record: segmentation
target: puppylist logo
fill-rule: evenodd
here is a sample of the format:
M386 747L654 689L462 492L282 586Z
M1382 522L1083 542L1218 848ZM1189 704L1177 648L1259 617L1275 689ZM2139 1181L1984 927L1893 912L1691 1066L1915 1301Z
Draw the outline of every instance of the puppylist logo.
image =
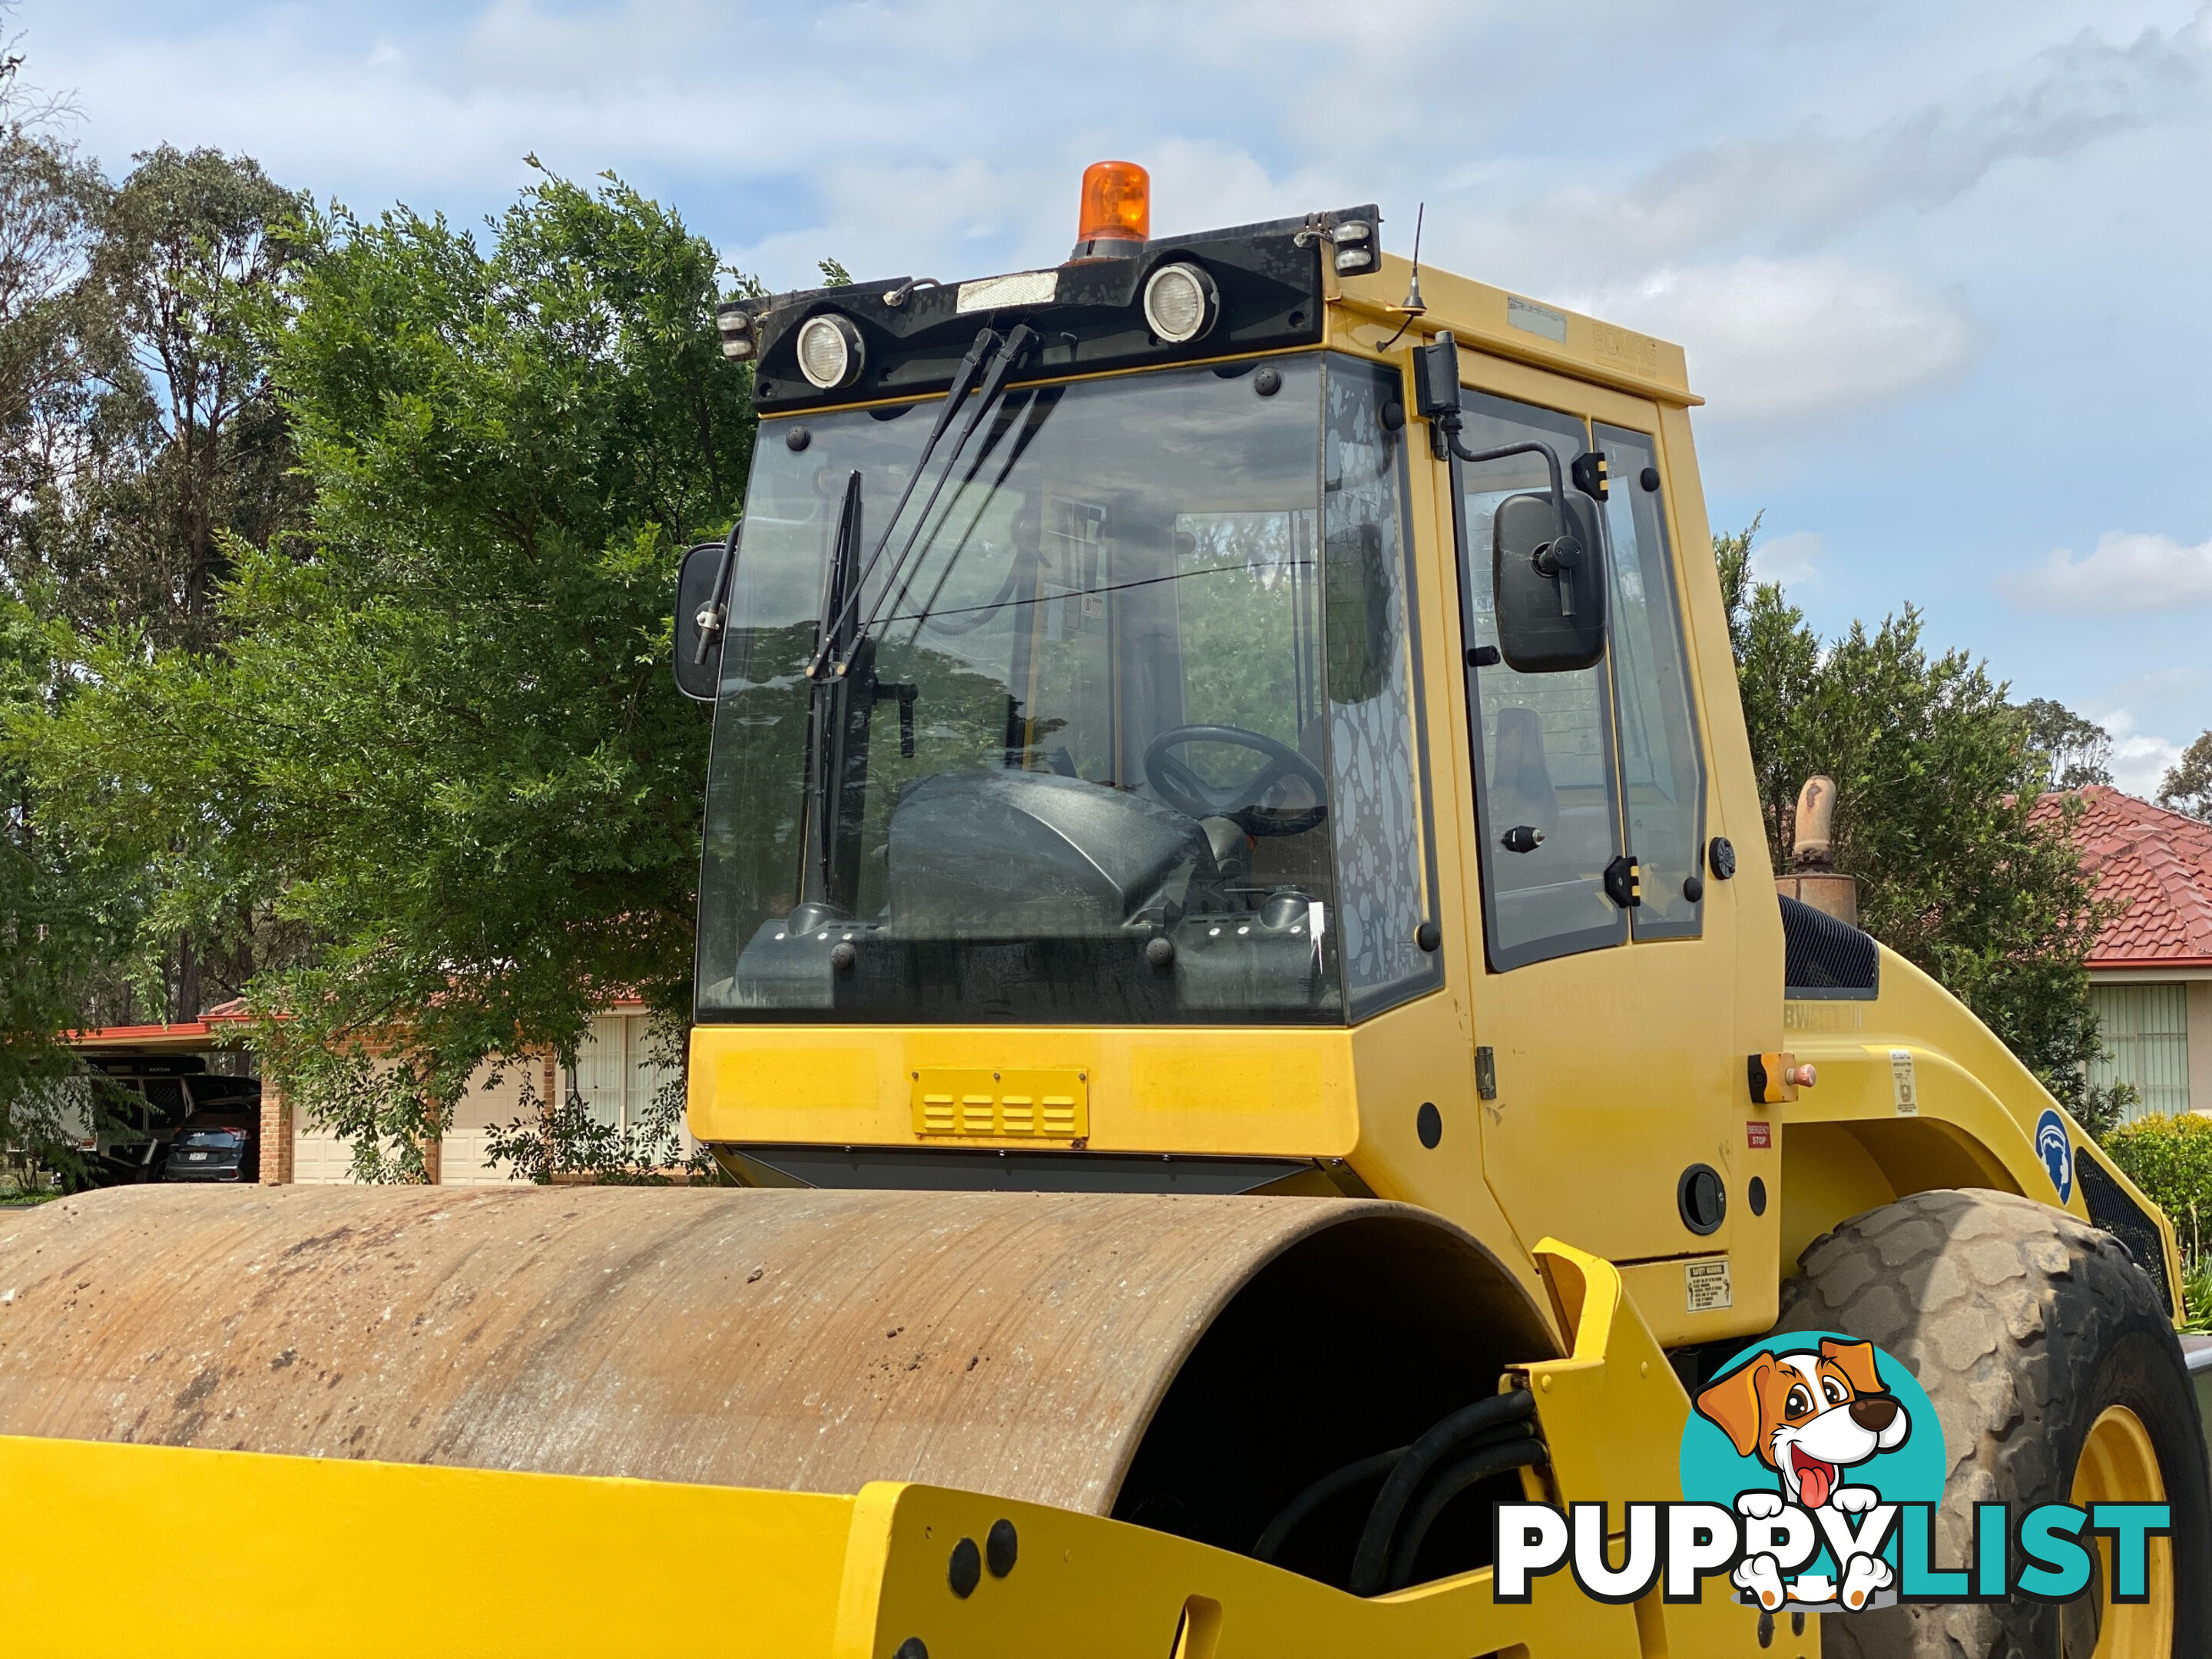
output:
M1914 1375L1887 1352L1842 1333L1807 1332L1771 1339L1736 1353L1695 1395L1679 1452L1682 1502L1627 1502L1621 1523L1610 1523L1606 1504L1502 1504L1497 1507L1493 1587L1498 1601L1527 1602L1535 1578L1566 1568L1583 1593L1608 1603L1640 1600L1657 1583L1670 1603L1699 1600L1703 1579L1724 1575L1737 1601L1765 1610L1853 1613L1893 1605L2028 1598L2064 1602L2088 1589L2095 1537L2111 1538L2111 1598L2124 1603L2146 1597L2148 1540L2170 1529L2169 1505L2145 1503L2034 1505L2016 1514L2005 1504L1976 1504L1971 1563L1941 1568L1932 1559L1936 1512L1948 1465L1936 1412Z

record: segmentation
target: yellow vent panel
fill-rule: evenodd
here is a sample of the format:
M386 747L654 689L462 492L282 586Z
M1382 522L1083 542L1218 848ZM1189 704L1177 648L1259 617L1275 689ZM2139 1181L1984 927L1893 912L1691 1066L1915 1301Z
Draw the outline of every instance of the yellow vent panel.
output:
M912 1125L920 1136L1025 1140L1081 1140L1089 1135L1087 1073L1078 1069L1045 1070L926 1069L911 1073Z

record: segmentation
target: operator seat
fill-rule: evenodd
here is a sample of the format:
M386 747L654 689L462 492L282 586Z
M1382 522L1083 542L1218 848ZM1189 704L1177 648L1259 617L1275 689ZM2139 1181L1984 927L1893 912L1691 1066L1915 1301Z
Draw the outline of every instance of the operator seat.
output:
M1507 706L1498 710L1492 748L1491 799L1492 821L1501 830L1525 824L1552 835L1559 829L1558 799L1547 761L1541 717L1535 709Z

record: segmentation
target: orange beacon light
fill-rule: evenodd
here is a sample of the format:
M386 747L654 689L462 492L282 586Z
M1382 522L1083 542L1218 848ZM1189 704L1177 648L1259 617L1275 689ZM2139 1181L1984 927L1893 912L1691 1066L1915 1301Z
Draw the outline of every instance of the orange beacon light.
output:
M1103 161L1087 167L1082 183L1079 245L1101 240L1146 241L1150 237L1149 176L1144 167L1127 161Z

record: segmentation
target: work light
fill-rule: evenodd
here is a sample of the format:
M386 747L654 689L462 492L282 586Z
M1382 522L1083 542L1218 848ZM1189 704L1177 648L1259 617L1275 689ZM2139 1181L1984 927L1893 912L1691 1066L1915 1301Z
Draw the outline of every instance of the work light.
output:
M717 322L723 356L728 358L741 361L752 358L757 348L753 319L740 304L726 303L717 307Z
M1149 276L1144 289L1143 304L1147 324L1156 336L1168 343L1179 344L1198 338L1212 328L1218 313L1218 290L1210 275L1200 266L1185 261L1164 264Z
M859 377L863 364L864 346L857 328L846 318L830 313L815 316L801 325L797 340L797 356L803 374L817 389L826 392L850 386Z

